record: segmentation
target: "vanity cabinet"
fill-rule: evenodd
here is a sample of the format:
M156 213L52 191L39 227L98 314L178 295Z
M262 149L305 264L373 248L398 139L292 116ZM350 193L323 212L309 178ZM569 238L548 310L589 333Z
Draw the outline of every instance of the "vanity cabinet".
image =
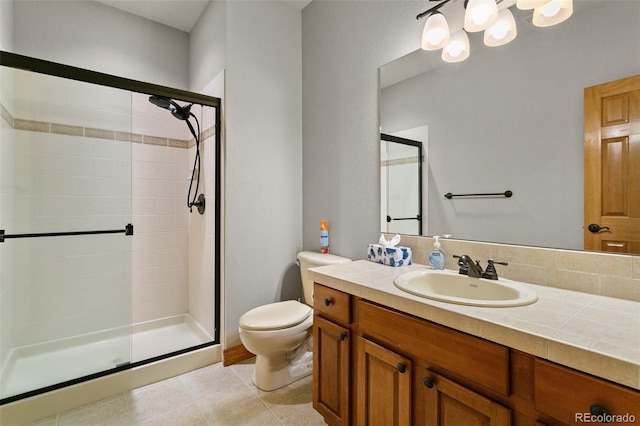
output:
M640 422L640 392L540 359L528 354L317 284L314 299L314 362L313 405L329 425L418 425L441 426L478 425L555 426L584 424L586 416L601 408L614 415L631 414Z
M328 424L349 426L350 412L350 401L351 347L352 343L350 326L351 318L350 295L325 287L316 285L314 289L313 360L313 406L325 419Z
M490 389L499 394L509 395L509 352L508 348L413 317L363 300L356 300L355 305L355 321L358 337L357 382L355 391L357 404L357 425L439 425L443 426L476 425L504 426L510 424L511 411L468 387L472 381L477 381L476 388ZM454 379L466 380L464 385Z

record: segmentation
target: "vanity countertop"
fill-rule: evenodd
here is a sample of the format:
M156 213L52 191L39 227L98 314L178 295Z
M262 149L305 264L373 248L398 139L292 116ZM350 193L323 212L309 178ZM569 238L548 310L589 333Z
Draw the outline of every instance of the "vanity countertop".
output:
M404 272L427 269L427 266L415 264L399 268L395 268L363 260L353 262L319 267L310 269L314 281L331 288L437 323L579 370L640 390L640 302L631 301L525 283L538 293L538 301L528 306L492 308L458 305L415 296L398 289L393 283L393 279Z

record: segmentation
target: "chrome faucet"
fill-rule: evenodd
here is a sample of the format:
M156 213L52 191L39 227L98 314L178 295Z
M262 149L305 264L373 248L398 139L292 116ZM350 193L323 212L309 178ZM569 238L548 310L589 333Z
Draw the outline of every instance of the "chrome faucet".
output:
M487 269L484 271L479 261L474 261L467 255L453 255L453 257L458 259L459 274L467 275L470 277L491 279L492 280L498 280L498 275L494 265L497 264L508 266L507 262L494 261L493 259L489 259Z

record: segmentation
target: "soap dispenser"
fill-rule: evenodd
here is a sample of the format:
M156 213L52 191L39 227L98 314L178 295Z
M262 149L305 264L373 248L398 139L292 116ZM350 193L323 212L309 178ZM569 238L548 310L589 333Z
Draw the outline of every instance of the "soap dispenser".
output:
M444 252L440 248L441 246L439 240L440 236L434 236L435 241L433 246L433 250L429 254L428 259L432 269L443 270L445 261L445 256Z

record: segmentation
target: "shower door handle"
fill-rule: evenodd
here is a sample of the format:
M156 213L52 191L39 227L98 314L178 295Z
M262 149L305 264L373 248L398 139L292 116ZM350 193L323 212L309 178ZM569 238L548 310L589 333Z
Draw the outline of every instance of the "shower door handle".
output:
M114 230L79 231L62 232L42 233L7 234L5 234L5 230L0 230L0 243L5 242L5 239L35 238L42 237L74 236L83 235L113 234L122 233L129 236L133 234L133 224L127 224L124 229Z

